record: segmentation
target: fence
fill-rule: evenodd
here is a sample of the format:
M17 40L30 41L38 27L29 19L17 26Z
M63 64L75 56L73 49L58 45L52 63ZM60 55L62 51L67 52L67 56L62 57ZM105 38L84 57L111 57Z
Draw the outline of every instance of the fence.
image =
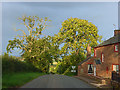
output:
M117 81L119 84L120 82L120 73L118 73L114 71L112 73L112 80Z

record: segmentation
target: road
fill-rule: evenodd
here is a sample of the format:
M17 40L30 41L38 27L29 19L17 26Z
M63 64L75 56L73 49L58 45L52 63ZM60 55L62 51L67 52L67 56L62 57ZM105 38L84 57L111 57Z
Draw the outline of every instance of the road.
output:
M21 87L22 88L96 88L86 83L85 82L73 77L66 76L64 75L50 74L51 75L47 75L41 76L35 79Z

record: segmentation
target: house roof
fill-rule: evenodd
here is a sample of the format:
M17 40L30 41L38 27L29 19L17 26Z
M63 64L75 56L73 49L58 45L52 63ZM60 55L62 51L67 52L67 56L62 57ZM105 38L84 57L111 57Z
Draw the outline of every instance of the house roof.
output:
M98 47L111 44L118 43L120 42L120 34L119 34L117 35L116 35L107 40L103 42L97 46L95 47ZM85 62L94 57L88 57L88 58L84 60L77 64L80 65ZM95 58L97 59L94 59L96 64L101 64L101 60L99 58Z
M120 42L120 35L115 35L117 36L114 36L107 40L103 42L97 46L96 47L107 45L116 43Z
M93 57L88 57L88 58L84 60L77 64L80 65L85 62L92 58Z
M101 62L100 58L88 57L88 58L84 60L77 64L80 65L92 58L95 58L92 60L94 60L96 64L101 64Z

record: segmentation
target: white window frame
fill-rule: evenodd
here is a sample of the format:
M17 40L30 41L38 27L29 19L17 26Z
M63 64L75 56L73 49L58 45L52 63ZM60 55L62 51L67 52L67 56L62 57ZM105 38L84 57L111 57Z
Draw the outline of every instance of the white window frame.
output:
M118 72L119 70L119 65L114 65L113 63L113 71Z
M115 46L115 50L117 53L118 49L118 44L116 44Z

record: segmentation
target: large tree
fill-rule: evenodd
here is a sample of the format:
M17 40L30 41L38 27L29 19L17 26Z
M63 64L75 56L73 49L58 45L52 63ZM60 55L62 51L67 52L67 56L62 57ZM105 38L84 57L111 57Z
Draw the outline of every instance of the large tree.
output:
M44 31L47 25L50 20L46 19L48 18L43 19L36 16L31 16L33 17L29 16L28 17L26 16L22 16L24 17L18 19L22 21L22 24L27 28L24 30L18 29L15 31L21 31L24 33L20 36L21 35L17 35L14 39L15 40L9 40L9 43L7 47L7 51L12 53L11 50L14 50L12 49L17 48L21 50L22 57L24 57L26 62L32 63L37 67L41 69L41 71L47 72L49 67L49 63L52 63L53 58L57 60L57 58L59 55L55 52L58 51L58 46L53 45L51 42L52 42L52 38L51 36L47 36L42 33L43 29ZM25 31L26 30L28 31Z
M97 44L102 41L101 40L102 36L99 36L98 34L98 30L96 26L90 22L89 22L86 20L81 19L77 18L71 18L73 17L69 18L63 22L62 23L62 27L61 27L59 32L56 36L55 34L54 41L52 41L56 44L61 46L60 54L62 57L62 61L59 66L61 68L56 68L59 70L56 70L61 72L59 73L66 73L70 71L72 65L76 65L77 67L77 64L81 61L85 59L86 53L86 49L89 44L92 48L92 53L94 52L93 47L97 45Z
M48 72L49 68L49 64L52 63L53 63L53 58L54 60L55 58L56 62L59 56L57 53L59 49L57 48L59 47L53 46L52 45L49 39L52 37L49 36L47 37L45 37L36 41L36 43L35 43L30 47L32 47L31 52L27 51L22 55L25 59L25 61L30 62L31 62L38 68L42 71L47 72Z
M13 48L18 48L22 50L23 54L26 50L27 51L31 52L32 47L29 47L34 44L36 40L39 40L41 35L43 35L43 33L40 33L46 28L48 20L47 18L43 19L36 16L31 17L31 16L26 17L28 16L24 16L21 18L18 19L23 23L20 24L23 24L26 28L25 30L19 29L15 30L18 31L22 31L23 33L23 35L22 36L18 35L13 39L15 40L9 40L9 43L7 47L7 51L12 53L11 50L15 49Z
M98 35L98 30L96 26L90 22L89 22L86 20L81 19L77 18L71 18L73 17L69 18L62 23L62 26L58 34L56 36L55 34L54 42L55 42L60 45L60 44L64 44L62 48L61 49L61 54L65 55L65 56L67 55L74 54L78 55L79 53L84 54L86 53L86 48L88 45L88 44L92 47L97 46L96 45L100 42L101 42L101 38L103 37ZM92 48L92 52L93 52L93 48Z

